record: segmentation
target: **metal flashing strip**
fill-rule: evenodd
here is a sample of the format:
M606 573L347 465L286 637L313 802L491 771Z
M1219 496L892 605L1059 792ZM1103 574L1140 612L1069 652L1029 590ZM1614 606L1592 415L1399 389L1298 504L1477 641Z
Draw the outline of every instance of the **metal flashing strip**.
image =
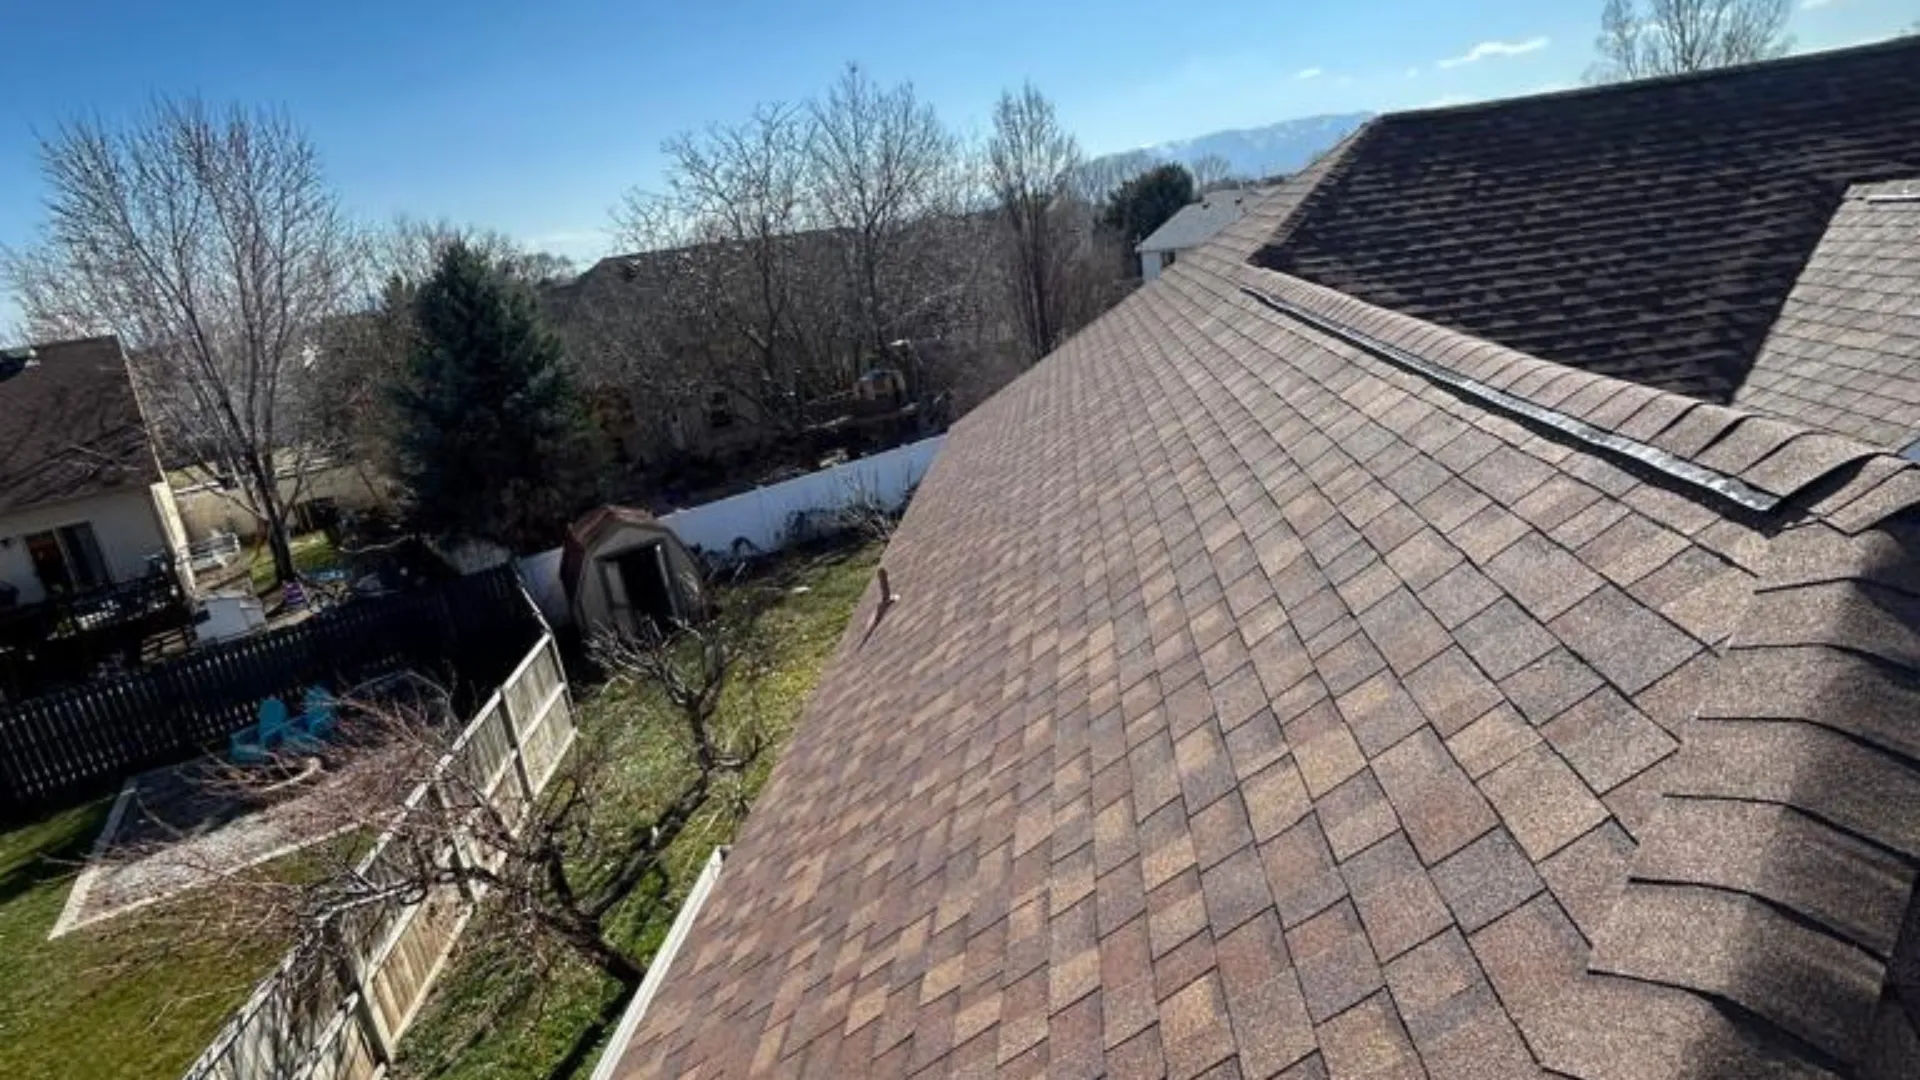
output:
M1244 284L1240 290L1264 306L1288 316L1411 373L1448 388L1487 407L1557 431L1589 447L1627 458L1674 480L1755 511L1771 512L1781 500L1734 477L1699 465L1647 443L1632 439L1487 385L1328 318L1298 304Z

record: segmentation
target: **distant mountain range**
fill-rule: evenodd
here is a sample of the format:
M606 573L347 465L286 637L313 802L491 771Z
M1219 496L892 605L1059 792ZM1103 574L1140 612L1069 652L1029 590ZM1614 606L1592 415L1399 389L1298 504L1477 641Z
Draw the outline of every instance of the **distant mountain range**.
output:
M1173 160L1191 166L1205 157L1215 156L1226 161L1233 176L1250 179L1295 172L1375 115L1362 112L1349 114L1323 115L1288 120L1260 127L1215 132L1191 138L1170 141L1136 150L1107 155L1088 163L1091 169L1110 167L1131 172L1136 165Z

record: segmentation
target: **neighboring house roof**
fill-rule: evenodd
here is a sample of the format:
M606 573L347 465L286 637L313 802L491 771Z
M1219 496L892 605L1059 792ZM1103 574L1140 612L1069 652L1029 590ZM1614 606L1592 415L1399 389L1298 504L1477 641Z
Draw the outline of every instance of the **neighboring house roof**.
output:
M1541 357L1713 400L1729 402L1850 183L1920 176L1920 37L1714 73L1379 118L1366 126L1310 206L1260 253L1263 265Z
M1566 1075L1591 1080L1914 1075L1920 1067L1920 929L1909 926L1920 843L1920 467L1851 438L1559 364L1250 263L1350 161L1351 141L958 423L884 556L896 600L882 612L871 588L623 1059L617 1075L1459 1077ZM1664 83L1690 101L1698 82Z
M1920 440L1920 181L1858 185L1849 191L1799 278L1734 401L1738 404L1793 418L1899 450Z
M91 495L134 485L148 486L161 478L118 338L102 337L33 346L34 361L17 373L0 378L0 512Z
M1265 193L1254 189L1219 190L1205 195L1198 201L1184 206L1136 246L1136 252L1143 253L1190 250L1209 240L1244 214L1249 203L1261 197Z

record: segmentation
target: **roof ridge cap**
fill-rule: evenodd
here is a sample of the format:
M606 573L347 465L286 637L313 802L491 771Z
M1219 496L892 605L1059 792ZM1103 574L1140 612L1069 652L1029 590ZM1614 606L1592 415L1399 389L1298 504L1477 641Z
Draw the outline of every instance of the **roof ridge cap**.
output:
M1856 55L1916 48L1920 40L1912 34L1882 40L1694 71L1570 87L1550 91L1433 107L1398 110L1380 114L1376 119L1386 121L1402 118L1426 118L1487 112L1521 103L1608 96L1655 88L1714 82L1772 69L1809 66Z
M1268 266L1270 253L1278 253L1295 226L1312 210L1328 199L1360 156L1358 150L1382 127L1380 115L1367 120L1293 177L1298 179L1325 163L1321 175L1311 181L1311 185L1248 258L1253 265ZM1280 184L1247 210L1251 213L1266 202L1283 196L1290 184Z
M1754 594L1681 744L1631 862L1626 885L1594 940L1588 972L1648 981L1733 1003L1824 1066L1845 1072L1872 1059L1890 1001L1883 992L1902 954L1920 950L1920 943L1902 938L1920 847L1920 824L1883 811L1920 793L1920 736L1904 720L1920 702L1920 599L1890 608L1861 594L1887 575L1911 577L1920 558L1910 529L1904 539L1881 531L1849 534L1823 520L1790 529L1764 556ZM1809 561L1833 568L1814 580L1806 575Z
M1767 495L1765 511L1804 504L1810 494L1847 468L1886 454L1883 448L1790 419L1704 401L1671 391L1537 357L1507 346L1363 300L1332 288L1267 267L1248 266L1241 272L1241 287L1272 292L1362 336L1410 353L1472 384L1638 444ZM1920 501L1920 475L1914 476L1912 497L1899 505ZM1874 485L1890 481L1884 466L1871 478ZM1589 442L1591 449L1604 452L1608 448ZM1856 499L1869 491L1848 491Z

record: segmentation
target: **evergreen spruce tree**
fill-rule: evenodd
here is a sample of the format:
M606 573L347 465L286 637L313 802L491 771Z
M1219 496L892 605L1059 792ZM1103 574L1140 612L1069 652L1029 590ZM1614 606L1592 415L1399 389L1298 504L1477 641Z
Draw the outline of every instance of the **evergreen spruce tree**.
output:
M400 470L410 493L410 521L418 531L449 538L491 540L523 553L560 544L565 523L594 499L599 454L584 403L563 366L560 341L544 323L531 289L465 243L450 244L413 303L418 332L398 395Z

